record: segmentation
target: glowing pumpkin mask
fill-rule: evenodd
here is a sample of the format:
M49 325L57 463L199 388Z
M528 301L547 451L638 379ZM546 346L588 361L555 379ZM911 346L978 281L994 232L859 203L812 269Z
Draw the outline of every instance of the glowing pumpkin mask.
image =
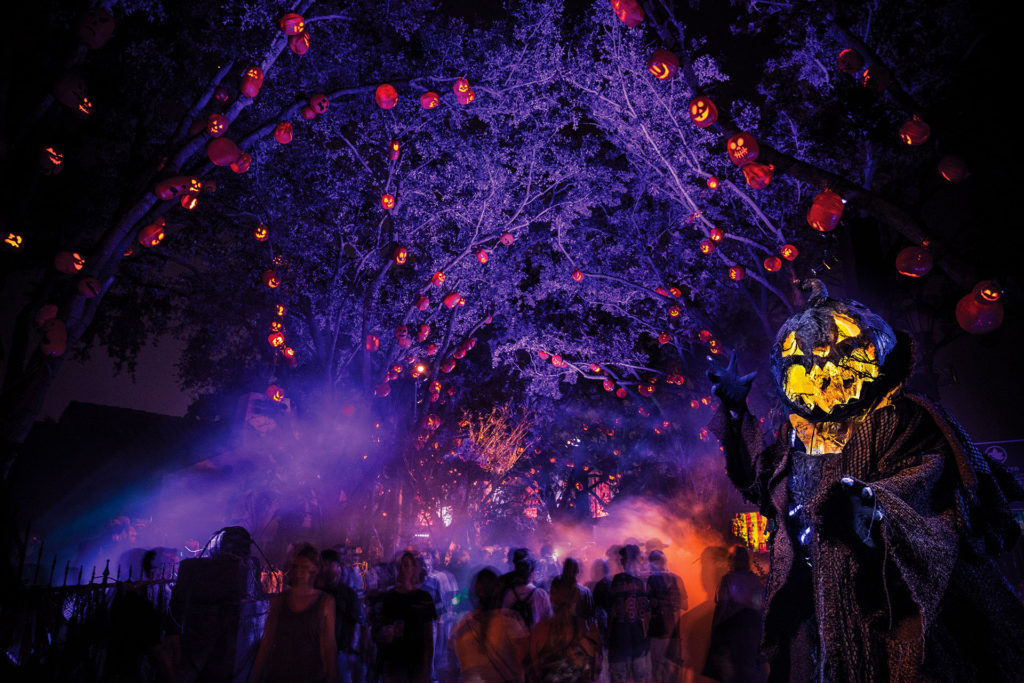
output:
M778 333L772 348L771 363L772 378L783 402L796 414L813 422L842 420L868 412L892 389L904 379L905 371L893 352L897 345L897 336L887 323L860 303L828 297L823 284L816 280L811 280L812 295L805 310L787 320Z

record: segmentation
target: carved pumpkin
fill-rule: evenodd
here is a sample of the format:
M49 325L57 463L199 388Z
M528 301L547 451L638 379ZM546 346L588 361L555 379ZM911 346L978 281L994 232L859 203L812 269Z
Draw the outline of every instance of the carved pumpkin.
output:
M961 158L954 155L947 155L940 160L937 167L940 174L947 182L961 182L967 179L970 175L970 171L965 161Z
M431 109L436 108L439 104L440 97L436 92L428 91L420 95L420 104L423 109Z
M905 248L898 253L895 264L899 273L908 277L921 277L927 274L933 268L933 258L928 249L922 246L911 246Z
M301 33L289 36L288 41L288 45L292 52L300 56L305 55L308 51L311 43L310 34L304 31Z
M821 232L830 232L837 226L844 210L844 202L839 195L829 190L824 191L815 196L807 215L807 222L813 228Z
M392 210L395 205L395 198L391 193L386 193L381 196L380 201L381 206L386 210Z
M269 230L265 224L259 223L257 227L254 229L253 236L255 240L261 242L266 241L269 237Z
M386 110L391 109L396 106L398 99L398 94L396 89L389 84L385 83L378 86L375 92L375 103L381 108Z
M728 269L728 275L729 279L736 282L741 281L745 278L745 267L738 265L734 265Z
M858 72L863 68L864 60L860 53L853 49L847 48L840 52L837 59L838 67L843 73L854 74Z
M572 279L576 282L582 282L584 279L584 273L579 269L575 269L572 274Z
M310 100L308 105L315 114L324 114L329 108L330 102L328 97L324 94L320 93L313 96Z
M58 357L65 353L67 345L67 330L64 322L56 318L51 318L43 323L41 327L41 331L43 338L40 345L40 349L43 354L52 357Z
M230 164L230 169L236 173L244 173L248 171L251 165L252 159L251 155L245 152L241 152L238 158Z
M899 130L899 135L902 141L908 145L913 146L917 146L925 143L930 138L930 126L916 115L909 120L902 124Z
M996 330L1001 324L1004 317L1003 305L1001 301L1002 293L1001 287L994 280L987 280L977 283L971 293L961 298L956 307L956 317L959 325L966 331L972 334L983 334Z
M207 132L213 137L220 137L227 131L229 123L228 119L223 114L217 113L212 113L208 118L206 128Z
M720 182L718 177L713 175L708 177L706 184L708 188L713 190L717 188Z
M780 249L780 255L785 259L789 261L793 261L798 257L799 253L798 249L793 245L788 243L783 245Z
M166 222L163 217L158 217L155 222L144 227L140 232L138 236L138 242L146 247L155 247L164 239Z
M398 140L393 139L389 141L388 150L388 157L390 161L397 161L400 157L400 144Z
M759 146L755 138L750 133L742 132L731 137L728 141L727 145L728 155L733 164L740 166L756 161L760 152Z
M59 148L52 146L40 148L39 161L42 172L46 175L56 175L63 169L64 163L64 154Z
M618 19L630 28L634 28L639 25L644 21L645 17L644 11L636 0L611 0L611 6Z
M275 331L268 335L267 340L271 347L276 348L284 346L285 342L285 338L283 333L279 331Z
M243 76L240 86L240 90L242 94L250 98L255 98L258 94L262 86L264 78L264 71L259 67L253 66L246 70Z
M886 67L880 64L875 64L870 66L863 72L861 80L864 87L870 88L880 93L885 91L892 83L892 75Z
M282 145L290 143L293 138L293 131L292 124L287 121L282 121L274 128L273 135L276 141Z
M717 108L714 103L710 98L704 96L700 96L693 99L690 103L689 110L691 120L698 128L705 128L710 126L716 122L718 114Z
M458 91L455 93L457 102L461 105L467 105L475 100L475 92L471 88L465 91Z
M408 254L407 249L400 246L396 247L393 253L393 260L396 265L403 265L407 262Z
M316 118L316 113L311 106L307 105L303 106L300 112L301 117L305 120L312 120Z
M380 341L377 336L372 334L367 334L365 341L365 347L367 351L371 352L375 352L379 350L380 345Z
M890 391L903 381L909 367L909 342L898 343L897 336L886 321L858 302L831 298L820 281L813 280L809 283L812 293L806 308L786 321L780 329L772 346L771 371L773 381L781 399L792 412L812 422L841 420L868 412Z
M279 26L285 35L292 36L302 33L304 30L304 20L303 16L297 13L286 13L279 19Z
M663 80L671 79L679 69L679 58L672 52L665 49L658 49L653 52L647 63L647 69L654 77Z
M265 395L275 402L280 402L285 398L285 393L283 389L277 385L271 384L266 390Z
M716 246L712 240L705 238L700 241L699 246L700 251L704 254L710 254L715 250Z
M416 301L415 305L417 309L421 311L425 311L429 307L430 301L429 297L423 296L419 296Z
M509 246L514 243L514 238L512 234L507 232L503 232L499 239L502 245Z
M481 248L476 253L476 258L480 264L484 264L488 263L489 259L489 255L487 254L486 250Z
M776 272L780 270L782 266L782 259L777 256L769 256L764 259L763 266L768 272Z
M83 106L87 115L92 106L87 97L87 83L81 75L68 72L61 75L55 82L53 88L53 94L59 102L68 108L80 113Z
M773 179L775 165L756 162L743 165L742 169L746 182L752 189L759 190L766 189Z
M724 240L725 232L722 228L716 227L712 227L709 232L709 237L712 242L718 243Z
M452 292L444 297L443 302L446 307L450 309L453 308L460 303L460 296L458 292Z
M269 288L274 289L280 286L281 282L281 279L273 269L268 269L263 272L262 279L263 283Z
M81 271L85 264L84 258L79 254L75 252L65 251L60 251L55 255L54 262L54 266L57 271L66 274L73 275Z
M440 271L436 271L433 275L431 279L431 283L435 286L440 287L444 283L446 278L444 273Z

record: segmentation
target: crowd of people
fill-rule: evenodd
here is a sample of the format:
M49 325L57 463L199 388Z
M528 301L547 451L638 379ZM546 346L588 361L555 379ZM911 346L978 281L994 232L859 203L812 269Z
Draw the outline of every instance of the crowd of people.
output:
M580 561L570 556L559 562L548 544L536 556L524 547L509 548L502 563L497 550L475 566L466 552L403 551L394 562L368 566L343 548L318 551L304 543L290 552L285 590L273 596L250 681L343 681L347 683L459 681L487 683L505 681L653 682L695 680L762 681L762 667L756 655L760 631L760 578L750 570L749 557L742 546L712 555L732 565L715 574L716 585L703 587L717 594L712 629L696 662L687 660L693 647L685 643L687 591L681 578L668 570L666 555L658 546L642 552L638 544L628 543L591 562L589 581L583 575Z

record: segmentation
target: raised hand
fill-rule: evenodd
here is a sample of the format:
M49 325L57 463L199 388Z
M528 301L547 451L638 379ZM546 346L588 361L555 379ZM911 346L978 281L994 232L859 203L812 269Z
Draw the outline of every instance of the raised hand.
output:
M736 354L732 353L727 367L723 368L709 358L711 367L706 374L708 378L712 383L712 392L720 398L724 407L733 411L738 411L745 407L745 402L753 381L757 374L757 370L742 376L738 375Z

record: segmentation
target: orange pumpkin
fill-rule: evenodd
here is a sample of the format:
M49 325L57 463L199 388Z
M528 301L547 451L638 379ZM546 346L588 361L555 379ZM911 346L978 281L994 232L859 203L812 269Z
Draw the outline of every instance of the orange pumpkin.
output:
M717 121L718 113L717 108L712 100L705 96L700 96L693 99L690 103L689 108L689 112L691 120L697 127L702 128L709 127Z

